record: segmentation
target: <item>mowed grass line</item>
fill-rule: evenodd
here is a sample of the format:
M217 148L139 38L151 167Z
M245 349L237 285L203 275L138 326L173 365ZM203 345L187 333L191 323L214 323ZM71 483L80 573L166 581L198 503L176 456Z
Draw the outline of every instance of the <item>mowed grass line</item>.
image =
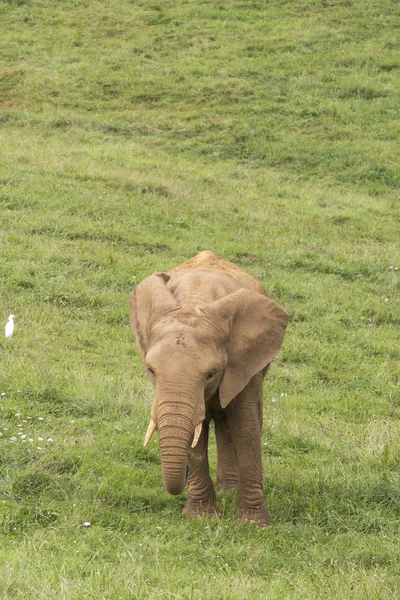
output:
M170 599L394 598L399 587L399 440L398 327L399 323L398 172L398 15L393 2L314 2L198 2L58 2L18 0L1 4L0 169L0 304L3 323L11 312L17 315L15 336L0 340L0 598L45 598ZM153 272L167 269L207 248L251 271L291 316L285 344L266 381L263 438L264 484L273 526L262 530L237 523L235 493L218 495L218 518L189 521L179 516L186 496L172 497L163 490L157 439L143 449L153 393L142 367L129 327L128 296L133 286ZM214 477L216 453L213 439L210 452Z

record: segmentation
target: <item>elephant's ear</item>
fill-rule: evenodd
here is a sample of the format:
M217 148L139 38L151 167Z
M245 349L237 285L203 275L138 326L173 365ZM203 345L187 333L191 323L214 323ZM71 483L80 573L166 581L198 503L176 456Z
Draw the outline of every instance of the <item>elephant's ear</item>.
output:
M221 407L225 408L233 398L239 394L254 375L263 369L275 358L281 347L289 317L286 311L267 297L247 289L243 288L201 309L216 322L230 321L230 339L228 349L228 363L219 390Z
M148 350L151 327L155 320L163 314L175 309L179 308L179 304L172 294L165 286L171 277L165 273L157 273L145 279L134 289L130 295L130 324L132 329L135 334L140 353L143 360Z

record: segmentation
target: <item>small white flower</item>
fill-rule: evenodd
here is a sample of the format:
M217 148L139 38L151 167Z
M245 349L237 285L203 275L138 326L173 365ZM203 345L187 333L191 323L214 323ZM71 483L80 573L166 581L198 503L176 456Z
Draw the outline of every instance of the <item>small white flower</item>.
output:
M1 396L5 396L6 394L7 393L3 392L2 391Z
M36 449L40 450L44 450L43 449L42 447L36 447Z
M37 441L43 441L43 438L41 437L36 438L39 440Z
M21 439L25 439L27 436L27 434L21 434Z
M33 442L34 440L31 438L29 438L29 442Z
M39 417L38 420L41 421L43 420L43 417Z
M287 393L283 392L279 395L282 397L286 397L287 395Z
M20 393L23 391L20 389L19 389L16 391Z
M274 397L273 396L271 400L273 401L271 402L276 402L276 398Z
M18 439L14 436L13 435L10 439L10 441L15 441Z
M20 416L20 415L19 411L18 413L17 413L13 416L18 417Z
M158 526L157 525L156 529L161 530L162 528Z
M50 437L48 437L47 440L48 443L52 443L53 441L54 440Z
M26 443L27 440L25 439L20 438L22 439L22 443Z
M3 435L1 431L0 433L0 437L4 436Z
M2 428L6 431L8 431L8 428L6 427Z
M83 524L84 527L90 527L91 525L92 524L88 521L85 521Z

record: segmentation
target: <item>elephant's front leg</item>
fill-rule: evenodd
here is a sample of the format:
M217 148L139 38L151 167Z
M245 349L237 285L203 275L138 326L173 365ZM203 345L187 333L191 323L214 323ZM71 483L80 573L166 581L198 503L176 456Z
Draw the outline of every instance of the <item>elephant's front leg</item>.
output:
M240 520L264 526L269 524L269 516L266 506L263 488L263 483L261 455L262 396L262 374L257 374L227 408L227 418L236 456L239 480L237 497L238 501L238 516Z
M216 502L216 498L213 483L209 473L208 448L209 422L204 421L201 434L197 446L189 451L188 470L188 497L186 505L182 513L187 516L196 516L200 514L215 514Z

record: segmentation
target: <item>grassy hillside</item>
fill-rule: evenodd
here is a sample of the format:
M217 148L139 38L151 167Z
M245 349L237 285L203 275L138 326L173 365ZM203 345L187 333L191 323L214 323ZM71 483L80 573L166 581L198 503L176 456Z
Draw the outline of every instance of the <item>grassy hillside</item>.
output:
M399 14L396 2L364 0L183 0L179 1L8 0L0 4L0 321L5 323L10 312L17 315L14 337L0 339L0 597L5 599L84 600L89 598L135 600L393 599L400 584L400 534L399 251ZM234 493L218 496L219 518L187 520L179 516L186 496L171 497L163 490L157 439L143 450L153 391L143 370L129 325L128 296L133 286L154 271L165 270L207 248L249 270L291 315L285 343L266 380L263 443L265 490L273 526L263 530L237 523ZM215 472L215 443L210 454Z

